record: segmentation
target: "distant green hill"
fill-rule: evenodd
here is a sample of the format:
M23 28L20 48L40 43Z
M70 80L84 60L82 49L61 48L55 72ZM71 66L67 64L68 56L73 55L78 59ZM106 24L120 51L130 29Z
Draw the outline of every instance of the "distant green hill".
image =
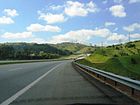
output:
M85 44L76 43L64 42L66 43L55 44L51 45L59 49L64 50L70 51L71 53L78 54L85 53L89 53L94 51L94 48L90 46L84 45Z
M5 44L0 44L0 60L11 59L40 59L53 58L57 58L61 56L68 55L72 54L68 51L59 49L48 44L44 44L28 43L3 43Z
M109 72L113 72L113 73L129 77L135 79L139 79L140 81L140 41L133 41L135 42L124 43L126 44L114 45L110 46L101 48L96 48L96 50L88 57L82 60L78 61L79 62L83 64L84 64L101 69Z
M0 44L0 60L19 59L47 59L56 58L64 56L68 56L72 54L80 54L93 52L95 50L90 46L85 45L78 43L69 43L53 44L44 44L28 43L2 43L4 44Z

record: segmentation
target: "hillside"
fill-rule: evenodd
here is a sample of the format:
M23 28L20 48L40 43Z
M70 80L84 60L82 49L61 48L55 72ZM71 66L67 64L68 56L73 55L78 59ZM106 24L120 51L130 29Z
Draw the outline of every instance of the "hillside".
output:
M5 44L0 44L0 58L1 60L10 59L40 59L53 58L57 58L64 55L70 55L71 53L69 51L58 49L57 48L52 46L48 44L44 44L28 43L3 43Z
M64 42L66 43L55 44L51 45L57 48L62 50L66 50L72 53L77 54L85 53L89 53L94 51L94 48L90 46L84 45L85 44L76 43Z
M84 64L101 69L109 72L113 72L113 73L129 77L134 79L138 79L140 80L140 48L140 41L133 41L135 42L124 43L126 44L114 45L110 46L101 48L96 48L95 52L91 55L88 57L82 60L78 61L79 62L83 64Z
M92 52L95 50L92 47L85 45L77 43L69 43L53 44L44 44L28 43L2 43L4 44L0 44L0 60L19 59L47 59L56 58L64 56L69 56L73 54L75 55L76 54L80 54Z

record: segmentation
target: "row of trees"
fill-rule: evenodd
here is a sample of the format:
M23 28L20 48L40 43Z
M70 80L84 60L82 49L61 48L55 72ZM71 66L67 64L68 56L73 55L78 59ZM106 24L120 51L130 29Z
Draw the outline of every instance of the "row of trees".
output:
M57 58L63 55L68 55L71 54L67 51L62 51L56 48L52 47L48 45L41 45L35 44L31 45L25 44L21 44L17 45L0 45L0 60L18 59L50 59Z

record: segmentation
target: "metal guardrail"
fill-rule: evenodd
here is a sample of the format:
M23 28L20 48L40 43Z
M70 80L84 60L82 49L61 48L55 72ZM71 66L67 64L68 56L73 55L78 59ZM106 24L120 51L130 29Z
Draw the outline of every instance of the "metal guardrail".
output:
M140 81L136 80L133 80L129 78L121 76L111 73L100 70L95 68L91 67L81 64L78 63L74 61L73 63L78 66L86 70L91 73L94 73L101 76L114 81L116 83L120 83L126 86L131 88L131 94L133 95L134 94L134 90L140 91Z

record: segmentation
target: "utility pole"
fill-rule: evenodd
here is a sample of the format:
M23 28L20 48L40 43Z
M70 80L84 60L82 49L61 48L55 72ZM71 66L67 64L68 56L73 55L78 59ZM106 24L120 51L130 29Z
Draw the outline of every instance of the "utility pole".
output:
M75 43L77 43L77 40L75 40Z
M119 40L119 44L122 44L122 40L120 38Z
M103 49L103 42L101 42L101 46Z
M131 41L130 32L129 32L128 36L129 42Z
M96 51L96 44L94 44L94 51Z
M96 44L94 44L94 48L96 48Z
M88 45L92 47L92 43L88 43L90 44Z
M103 42L101 42L101 46L102 52L103 54Z

